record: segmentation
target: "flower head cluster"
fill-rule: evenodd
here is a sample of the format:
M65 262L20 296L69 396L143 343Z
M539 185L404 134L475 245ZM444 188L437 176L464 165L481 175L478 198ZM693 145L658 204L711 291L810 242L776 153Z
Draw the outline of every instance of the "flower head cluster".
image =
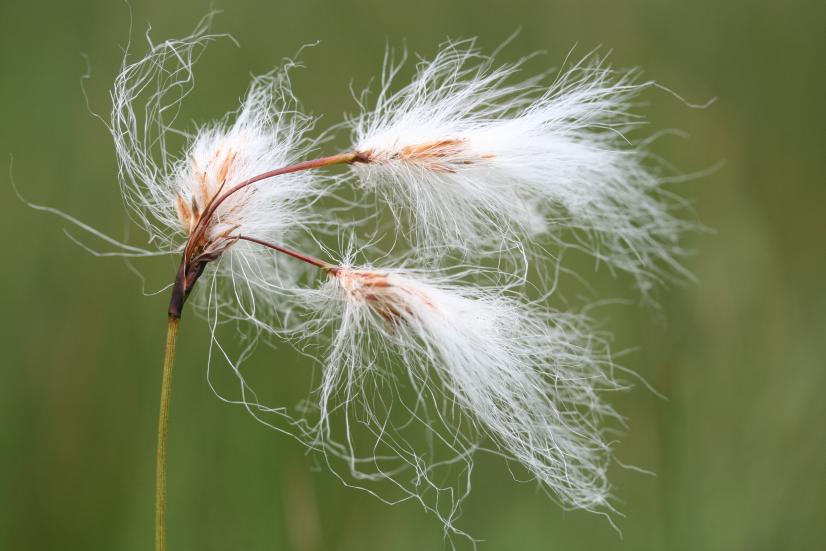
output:
M446 44L432 61L420 61L412 82L393 91L401 66L388 63L375 105L349 121L354 143L348 152L307 160L322 140L307 138L315 120L301 113L288 85L287 68L254 79L239 109L224 120L189 133L173 127L182 101L193 89L192 64L210 39L205 21L190 38L153 45L144 59L125 63L115 85L110 127L117 151L124 197L134 216L161 251L182 255L169 314L177 317L202 274L211 274L203 297L213 328L224 318L248 320L256 331L290 338L306 351L313 344L321 346L321 379L311 399L294 409L261 404L227 349L212 340L240 378L240 402L258 418L323 453L331 467L348 483L364 488L377 481L386 485L367 488L390 500L416 498L453 530L458 504L468 492L475 451L499 454L569 507L598 511L610 509L607 473L611 449L602 423L617 416L602 395L619 388L606 344L583 315L554 310L543 300L529 300L513 274L474 266L474 259L489 258L515 243L525 258L555 245L575 246L636 277L643 288L677 262L679 232L686 226L671 213L668 199L642 148L631 144L624 135L640 122L631 112L636 96L649 85L637 82L635 72L619 72L593 57L564 70L547 84L545 76L516 80L521 64L499 66L476 50L473 41ZM321 236L341 218L358 240L365 224L338 216L349 207L379 205L367 219L392 223L408 249L387 267L355 266L350 253L339 263L317 259L293 247L324 248ZM181 155L171 156L166 139L184 137ZM329 176L323 167L350 165L349 176ZM304 275L318 268L327 279L320 285ZM361 254L389 256L395 252L361 247ZM332 193L356 182L345 194ZM387 481L397 494L386 496Z
M323 321L337 328L319 395L324 420L339 402L353 397L347 386L364 378L364 370L372 370L370 377L390 377L398 362L409 371L405 374L416 400L429 401L441 420L451 419L440 438L462 448L462 455L469 453L470 444L488 440L523 467L569 506L595 510L606 504L609 490L604 466L610 449L600 432L599 420L615 415L596 392L619 388L604 369L609 363L604 342L590 334L586 317L560 313L528 303L506 290L461 286L451 278L399 270L341 267L331 273L330 281L320 290ZM374 412L370 399L364 399L356 411ZM466 443L460 445L456 427L464 425ZM388 357L402 360L386 362Z

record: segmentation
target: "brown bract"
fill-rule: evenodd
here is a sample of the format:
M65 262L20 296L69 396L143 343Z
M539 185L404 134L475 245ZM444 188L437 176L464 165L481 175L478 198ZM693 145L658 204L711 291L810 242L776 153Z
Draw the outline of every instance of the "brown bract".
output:
M227 181L227 177L237 156L237 152L218 147L204 169L200 167L198 161L193 157L192 162L192 176L189 204L182 195L178 194L176 198L176 210L184 228L188 235L191 235L200 221L202 216L225 186Z
M377 271L365 270L351 270L343 268L330 269L330 275L338 280L341 287L353 301L367 305L373 312L381 317L386 321L395 325L402 321L416 316L411 300L419 300L432 309L436 309L435 304L426 294L419 290L390 280L388 274Z
M246 203L254 189L246 190L222 205L221 211L215 211L212 206L219 198L226 185L228 177L237 157L237 151L218 147L204 168L200 167L196 159L192 158L192 177L189 203L181 194L176 195L175 208L188 237L173 291L173 297L169 311L170 316L178 318L184 303L196 282L209 262L216 259L230 246L239 240L232 234L240 225L232 221Z
M373 150L360 152L367 160L362 162L398 161L417 164L431 171L453 173L460 167L477 163L492 158L494 154L469 155L466 144L467 140L463 138L446 138L404 146L399 149L391 152L381 152Z

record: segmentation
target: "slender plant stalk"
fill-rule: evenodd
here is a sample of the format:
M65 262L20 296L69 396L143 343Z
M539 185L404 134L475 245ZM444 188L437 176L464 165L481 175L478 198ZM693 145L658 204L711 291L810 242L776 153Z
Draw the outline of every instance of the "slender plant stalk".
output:
M209 207L203 218L209 218L224 200L241 189L262 180L285 174L342 164L351 164L357 162L366 162L368 158L364 153L356 152L347 152L302 162L262 173L237 184L218 197Z
M329 263L306 254L286 247L281 245L270 243L263 240L248 236L240 235L239 234L238 239L255 243L274 250L317 267L329 271L335 271L336 267Z
M174 284L168 314L168 327L161 388L156 461L155 551L166 551L166 448L173 365L176 341L183 306L189 294L208 262L215 258L197 254L197 246L201 244L211 218L220 204L234 193L256 182L283 174L318 168L333 165L368 161L364 153L349 152L304 162L263 173L241 182L220 195L216 194L206 208L197 226L191 233L187 242ZM328 271L334 271L336 267L323 261L280 245L269 243L250 236L238 236L238 238L265 246Z
M166 445L172 377L172 372L177 335L180 321L179 317L169 316L167 336L162 378L156 459L156 499L155 522L155 551L166 551Z

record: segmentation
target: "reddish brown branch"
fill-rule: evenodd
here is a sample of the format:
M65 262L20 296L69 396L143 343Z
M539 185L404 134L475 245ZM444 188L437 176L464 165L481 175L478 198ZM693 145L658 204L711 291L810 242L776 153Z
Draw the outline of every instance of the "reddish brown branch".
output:
M205 211L193 233L190 237L190 242L198 242L218 207L229 197L240 190L262 180L285 174L339 164L350 164L360 162L368 162L368 157L362 152L349 152L303 162L262 173L241 182L229 189L216 199L211 202Z
M307 263L330 272L335 271L336 270L336 266L306 254L288 248L280 245L274 244L253 237L243 236L238 236L238 239L252 242L277 251Z

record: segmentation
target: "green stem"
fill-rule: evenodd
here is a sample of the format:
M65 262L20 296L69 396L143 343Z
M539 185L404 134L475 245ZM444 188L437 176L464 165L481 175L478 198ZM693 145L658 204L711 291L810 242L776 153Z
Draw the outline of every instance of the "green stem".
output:
M207 205L198 223L190 235L185 248L175 281L168 311L168 329L162 379L158 430L156 466L155 551L166 551L166 448L172 376L176 339L183 306L192 288L202 273L207 263L215 258L194 255L194 248L201 244L211 218L221 203L234 193L259 181L280 175L338 164L347 164L369 162L369 153L355 151L307 161L284 167L260 174L241 182L219 196L215 196ZM282 246L272 244L247 236L239 236L238 238L261 244L334 273L336 268L330 264Z
M172 376L172 370L177 336L180 319L174 316L169 316L162 380L158 429L158 434L156 458L156 493L155 526L155 551L166 551L166 451L167 433Z

